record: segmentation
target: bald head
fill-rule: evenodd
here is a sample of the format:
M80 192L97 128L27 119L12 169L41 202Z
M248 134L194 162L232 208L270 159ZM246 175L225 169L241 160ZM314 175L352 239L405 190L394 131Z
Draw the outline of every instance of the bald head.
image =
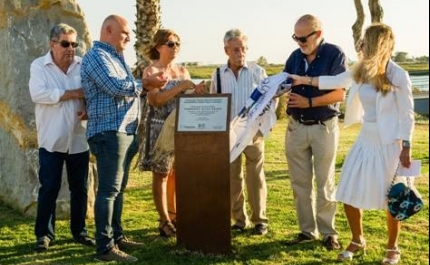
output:
M301 26L302 27L307 27L313 30L314 31L322 31L322 24L320 20L316 17L312 15L308 14L304 15L298 19L295 25L295 27Z
M297 43L302 53L306 55L309 62L315 58L318 48L323 40L322 28L322 24L320 20L316 17L309 14L307 14L300 17L295 24L293 38Z
M128 25L128 23L126 19L120 16L116 15L109 15L104 21L102 25L100 36L100 41L103 42L108 43L112 45L116 48L119 53L125 50L126 45L130 40L129 36L130 32Z

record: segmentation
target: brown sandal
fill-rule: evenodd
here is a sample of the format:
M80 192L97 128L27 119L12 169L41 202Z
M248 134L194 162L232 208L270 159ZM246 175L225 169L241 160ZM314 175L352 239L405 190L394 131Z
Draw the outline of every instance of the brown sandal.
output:
M176 230L177 224L176 218L174 219L172 219L171 222L172 224L175 228Z
M159 230L160 236L165 237L172 237L176 235L176 229L172 223L173 222L168 221L165 221L159 226Z

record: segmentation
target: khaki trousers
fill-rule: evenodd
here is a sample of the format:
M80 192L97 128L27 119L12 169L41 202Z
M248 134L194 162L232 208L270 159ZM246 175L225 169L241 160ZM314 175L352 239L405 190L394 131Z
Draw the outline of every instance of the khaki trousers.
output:
M336 210L335 189L335 163L339 137L339 126L337 117L326 121L322 124L310 125L304 125L290 117L285 139L285 151L288 164L290 179L294 197L300 232L317 239L320 235L324 236L337 234L334 223ZM314 180L316 185L314 190Z
M263 166L264 160L264 139L260 130L254 138L252 143L247 146L239 157L230 164L230 176L231 180L230 184L231 206L231 218L234 224L243 227L247 226L251 221L254 225L261 223L267 223L266 211L267 189ZM244 185L246 185L246 192L251 212L251 218L249 219L246 212L245 195ZM245 175L242 166L242 156L245 155Z

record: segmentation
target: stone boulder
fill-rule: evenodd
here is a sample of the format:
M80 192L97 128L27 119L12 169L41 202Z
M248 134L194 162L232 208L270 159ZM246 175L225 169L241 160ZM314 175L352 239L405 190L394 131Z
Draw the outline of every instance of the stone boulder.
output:
M0 6L0 127L0 201L27 215L35 216L39 184L38 179L38 153L37 140L34 117L34 104L31 100L28 86L30 65L33 60L47 53L49 49L49 36L50 30L56 23L66 23L74 27L77 31L80 44L76 54L82 56L91 45L91 41L83 13L75 0L1 0ZM69 217L69 195L67 181L63 173L63 182L57 203L57 218L64 219ZM88 216L93 216L94 195L96 176L95 167L93 162L90 166Z

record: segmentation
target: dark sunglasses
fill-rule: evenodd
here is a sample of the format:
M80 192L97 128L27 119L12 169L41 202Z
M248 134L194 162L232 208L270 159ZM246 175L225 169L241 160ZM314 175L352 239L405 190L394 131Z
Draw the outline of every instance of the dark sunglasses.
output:
M306 43L308 38L315 34L316 34L317 31L314 31L312 32L306 36L301 37L297 37L294 33L292 36L293 40L297 42Z
M169 47L170 48L176 47L175 46L179 48L180 46L180 42L169 41L166 43L164 44Z
M60 41L53 41L59 43L63 48L67 48L71 45L73 48L77 48L79 44L78 42L71 42L64 40Z

